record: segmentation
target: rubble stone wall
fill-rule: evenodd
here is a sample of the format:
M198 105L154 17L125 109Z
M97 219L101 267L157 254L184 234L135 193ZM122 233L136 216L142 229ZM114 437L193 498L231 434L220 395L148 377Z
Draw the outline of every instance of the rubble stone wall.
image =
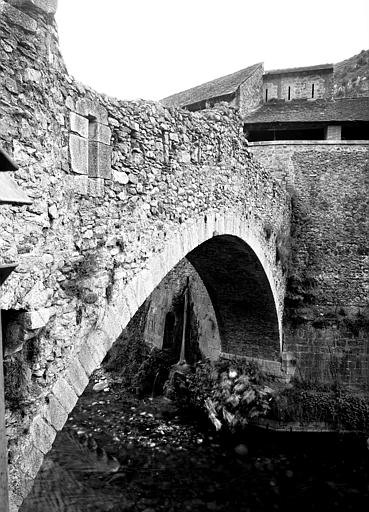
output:
M369 245L368 241L369 223L369 144L344 141L338 143L326 142L322 143L293 141L289 143L252 143L252 152L259 161L274 173L275 177L290 190L293 197L292 249L285 310L285 349L295 352L299 365L299 371L302 376L313 380L344 383L361 388L369 388Z
M283 309L285 277L282 262L276 260L277 240L288 235L290 208L286 193L252 157L243 138L240 120L233 110L222 109L196 114L164 107L154 102L124 102L98 94L69 77L58 49L57 33L53 18L56 2L44 0L0 0L0 145L20 166L12 177L33 201L29 207L1 206L0 258L2 262L18 261L18 267L1 291L0 304L7 321L5 340L8 360L21 365L24 388L18 408L7 410L10 486L12 510L17 510L28 491L46 453L86 385L90 374L99 364L135 312L170 270L191 251L217 235L230 235L250 247L263 268L275 306L280 331Z

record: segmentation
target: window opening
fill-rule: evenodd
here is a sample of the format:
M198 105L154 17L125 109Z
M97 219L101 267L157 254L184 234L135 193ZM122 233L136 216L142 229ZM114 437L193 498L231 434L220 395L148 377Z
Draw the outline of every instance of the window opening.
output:
M311 92L312 96L310 97L314 98L314 94L315 90L314 91L315 87L315 85L313 82Z
M268 89L266 89L265 92L265 102L269 101L268 100Z
M97 121L96 117L90 116L88 118L88 139L89 143L88 162L88 173L89 177L96 177L97 175L96 147L96 143L95 143L97 135Z
M289 85L288 90L288 100L292 99L291 98L291 88Z

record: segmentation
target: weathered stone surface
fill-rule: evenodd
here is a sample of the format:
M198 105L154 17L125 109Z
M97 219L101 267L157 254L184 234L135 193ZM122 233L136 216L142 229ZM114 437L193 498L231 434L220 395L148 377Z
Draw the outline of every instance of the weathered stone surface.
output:
M50 426L40 414L33 420L30 431L30 435L34 445L45 455L50 449L55 438L56 434L55 429Z
M248 251L243 263L250 263L227 281L218 261L227 262L227 269L235 267L225 254L219 259L210 250L211 270L222 272L222 313L240 293L240 283L264 270L281 325L287 268L292 260L297 271L308 268L315 276L315 311L334 306L339 312L339 295L348 316L364 309L369 291L367 257L367 176L368 146L351 147L346 156L342 145L325 154L312 147L286 159L272 150L266 155L264 168L252 158L238 116L231 110L220 108L198 114L164 107L154 102L122 102L96 93L66 75L49 17L34 9L26 9L35 19L8 3L0 0L0 60L4 69L0 79L1 108L0 147L9 152L20 166L13 178L34 201L28 208L0 208L0 262L19 261L19 266L2 288L0 303L2 309L29 312L52 308L55 313L34 340L36 361L26 362L43 408L43 396L52 396L44 419L58 429L77 401L77 394L65 378L72 354L76 354L87 375L100 364L108 349L148 294L182 258L202 244L214 249L212 239L238 240L241 245L236 252L242 255L243 247L251 247L258 259ZM367 342L361 337L343 338L339 330L327 333L341 352L345 378L367 384L369 374ZM299 228L299 249L289 256L290 199L286 192L287 172L294 178L299 211L310 214L294 227ZM305 348L315 344L316 352L328 342L318 337L323 330L311 326L311 331L301 328L295 348L309 369L317 365ZM242 322L227 323L234 350L244 351ZM93 146L89 170L87 121L102 125ZM19 475L11 470L13 488L26 490ZM253 351L266 350L259 333ZM344 341L350 349L352 358L344 364ZM266 297L271 304L271 296L262 295L256 302L261 311ZM30 422L40 411L27 410L25 419ZM215 335L208 347L209 352L218 350ZM210 327L201 312L206 337ZM20 434L18 452L19 456L25 434ZM74 386L81 391L86 378ZM322 359L329 366L327 350ZM296 168L306 169L306 173L295 172ZM146 275L147 283L136 277Z
M89 137L89 124L88 119L82 116L75 113L76 112L71 112L70 115L70 121L71 131L76 133L82 137L87 138Z
M71 188L76 194L87 195L89 190L89 181L87 175L82 175L80 176L75 176L71 177Z
M104 180L101 178L89 178L88 183L88 193L90 197L103 197L105 192Z
M88 174L89 170L88 147L88 140L79 136L70 133L69 140L69 145L71 161L71 165L72 171L78 174Z
M111 129L107 126L103 124L99 123L91 123L90 125L89 134L89 138L91 141L100 142L107 145L110 145L111 139Z
M32 330L39 329L45 326L48 322L53 312L52 308L43 308L36 311L32 311L24 313L24 324L26 328Z
M123 185L126 185L129 181L128 175L124 172L114 170L112 174L112 179Z
M81 115L87 117L85 118L90 118L94 119L99 123L106 125L108 125L108 117L107 110L101 105L100 101L94 101L90 99L86 98L80 98L76 103L76 112Z
M32 18L23 12L14 7L7 2L2 3L2 12L6 15L10 22L17 26L22 28L26 31L32 33L36 32L37 28L37 22Z
M85 371L88 376L96 369L100 361L95 358L94 359L94 354L89 348L86 344L84 345L83 345L78 355L78 358Z
M71 385L77 395L80 396L84 390L88 383L88 378L85 371L78 358L74 358L71 364L70 364L66 373L66 379Z
M40 71L32 68L27 68L24 73L24 79L25 81L29 81L39 83L41 80L42 75Z
M51 426L52 425L55 430L60 431L63 427L68 417L68 415L66 411L61 404L52 393L47 397L48 401L47 405L44 412L45 418Z
M35 445L32 437L28 436L25 443L25 446L23 446L23 456L19 463L19 468L23 470L26 475L34 479L41 466L43 458L43 453L40 448Z
M89 170L89 176L91 177L107 179L111 179L111 154L112 150L110 146L97 142L90 141L89 144L88 160Z
M33 9L39 10L47 14L55 14L57 10L58 0L10 0L10 4L11 3L16 7L20 9L30 9L35 8Z
M73 389L63 377L58 379L58 380L54 386L53 385L52 391L56 398L68 413L72 410L76 403L78 399L77 395Z

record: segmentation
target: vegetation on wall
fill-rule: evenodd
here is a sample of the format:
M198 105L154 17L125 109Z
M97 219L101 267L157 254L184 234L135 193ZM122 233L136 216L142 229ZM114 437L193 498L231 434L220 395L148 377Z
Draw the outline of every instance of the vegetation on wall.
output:
M354 430L369 433L369 398L365 396L355 395L339 387L325 387L321 385L303 382L294 382L293 386L274 396L271 402L268 417L281 422L299 422L302 424L306 424L314 422L321 422L329 424L330 428L335 428L339 430Z

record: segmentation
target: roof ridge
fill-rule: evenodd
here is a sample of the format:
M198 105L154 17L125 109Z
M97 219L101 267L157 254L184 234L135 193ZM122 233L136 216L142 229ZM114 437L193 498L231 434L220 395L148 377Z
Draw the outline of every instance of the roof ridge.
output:
M235 91L241 83L254 74L257 70L259 68L263 66L263 62L259 62L252 65L241 69L237 71L208 81L188 89L179 92L163 98L159 101L165 104L177 98L180 99L182 96L184 100L184 97L189 93L202 90L212 86L216 87L217 85L227 81L229 79L243 73L249 73L245 76L241 80L237 81L237 85L234 84L230 86L229 90L221 90L219 96L225 95ZM201 95L200 93L201 98L196 99L193 101L178 102L178 105L187 105L215 97L218 97L213 93L206 96L206 91Z

